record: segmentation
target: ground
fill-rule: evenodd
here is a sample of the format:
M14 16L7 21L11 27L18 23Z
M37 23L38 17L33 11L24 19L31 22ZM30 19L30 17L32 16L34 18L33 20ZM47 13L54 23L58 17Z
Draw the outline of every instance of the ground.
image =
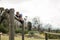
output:
M32 38L25 37L25 40L44 40L46 39L34 38L32 36ZM5 34L1 36L1 40L9 40L9 36ZM22 40L21 35L17 35L16 37L15 35L15 40ZM51 40L60 40L58 39L48 39Z

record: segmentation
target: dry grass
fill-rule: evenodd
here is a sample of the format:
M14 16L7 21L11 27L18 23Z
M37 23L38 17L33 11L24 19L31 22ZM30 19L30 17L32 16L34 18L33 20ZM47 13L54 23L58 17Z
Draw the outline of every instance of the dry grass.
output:
M6 35L2 35L1 37L1 40L9 40L9 36L5 34ZM46 39L42 39L38 38L38 39L32 37L32 38L25 37L25 40L44 40ZM15 35L15 40L22 40L22 37L18 35L16 37ZM48 39L51 40L60 40L60 39Z

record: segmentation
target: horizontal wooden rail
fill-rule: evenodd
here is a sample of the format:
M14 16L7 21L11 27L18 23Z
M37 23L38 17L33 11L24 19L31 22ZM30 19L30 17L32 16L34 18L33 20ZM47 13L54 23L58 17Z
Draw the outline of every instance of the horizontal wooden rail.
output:
M58 35L60 36L60 33L56 33L48 32L44 32L45 34L45 40L48 40L48 35L46 34Z
M43 32L45 33L55 35L60 35L60 33L56 33L50 32Z

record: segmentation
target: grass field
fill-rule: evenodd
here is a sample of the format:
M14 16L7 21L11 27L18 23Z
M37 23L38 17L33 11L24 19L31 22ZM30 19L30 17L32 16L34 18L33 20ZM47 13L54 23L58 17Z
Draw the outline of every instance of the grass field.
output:
M1 38L1 40L9 40L9 36L7 35L2 35ZM29 38L25 37L25 40L44 40L46 39L34 38ZM17 35L19 36L15 36L15 40L22 40L21 36ZM51 40L60 40L60 39L48 39Z
M2 35L1 38L1 40L9 40L9 36L7 35ZM22 40L22 37L18 35L19 36L15 36L15 40ZM25 37L25 40L39 40L41 39L29 38Z

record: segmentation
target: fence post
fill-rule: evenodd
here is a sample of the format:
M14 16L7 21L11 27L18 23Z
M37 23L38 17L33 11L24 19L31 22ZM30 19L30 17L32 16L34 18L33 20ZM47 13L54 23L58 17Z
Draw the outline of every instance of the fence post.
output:
M0 33L0 40L1 40L1 37L2 33Z
M9 29L9 40L14 40L14 9L10 9L9 13L10 15L9 14L10 19L9 17L10 20Z
M1 33L0 35L0 40L1 40Z
M48 36L46 32L45 35L45 40L48 40Z
M24 21L22 24L22 40L24 40Z

